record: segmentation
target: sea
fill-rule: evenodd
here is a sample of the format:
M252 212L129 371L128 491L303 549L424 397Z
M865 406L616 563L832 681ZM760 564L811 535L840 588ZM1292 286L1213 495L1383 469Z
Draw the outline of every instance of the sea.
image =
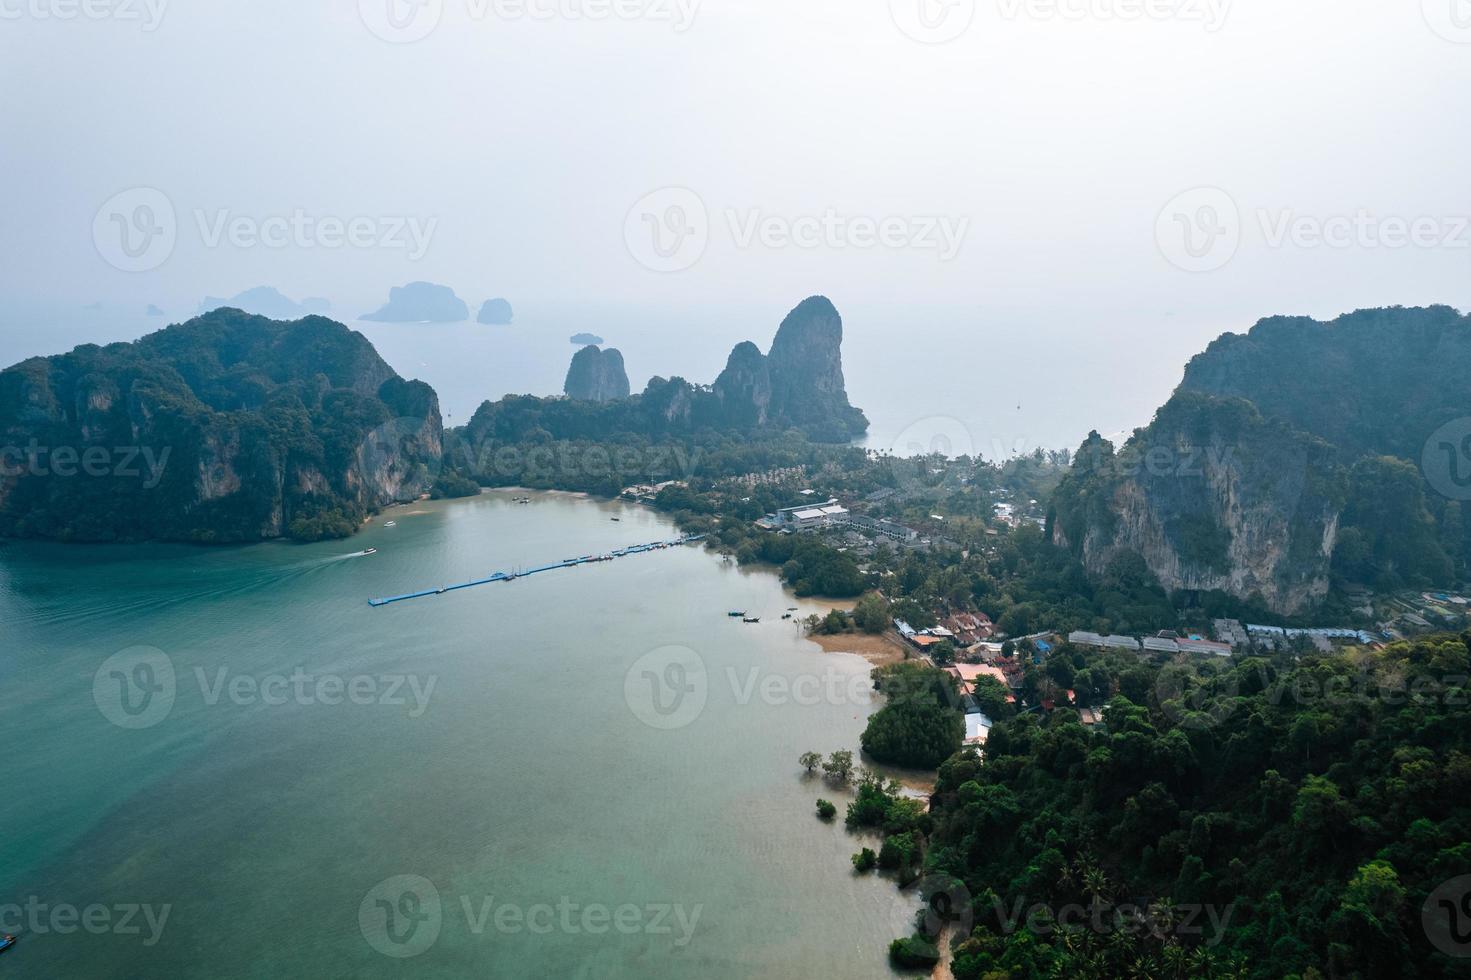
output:
M494 491L473 499L394 506L348 541L218 547L0 542L0 930L20 937L0 958L0 976L37 977L893 977L885 947L909 930L920 901L883 876L854 874L849 855L875 841L815 818L815 800L851 798L801 770L800 753L854 749L874 703L863 658L824 652L803 637L796 618L822 607L792 598L771 570L740 568L697 545L683 545L374 608L367 601L678 536L668 519L643 507L561 494Z

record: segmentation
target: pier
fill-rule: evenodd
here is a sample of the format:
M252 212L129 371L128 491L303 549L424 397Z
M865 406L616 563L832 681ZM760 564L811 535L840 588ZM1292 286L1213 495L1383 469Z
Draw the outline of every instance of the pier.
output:
M669 540L631 546L597 555L590 555L561 561L518 572L495 572L485 578L393 596L367 600L370 606L377 607L408 600L444 594L494 582L507 582L527 576L555 570L608 561L637 554L674 547L702 540L706 535L697 534Z

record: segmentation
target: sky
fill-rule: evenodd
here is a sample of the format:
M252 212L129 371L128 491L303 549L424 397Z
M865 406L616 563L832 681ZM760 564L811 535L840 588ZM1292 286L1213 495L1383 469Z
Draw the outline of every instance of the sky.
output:
M0 0L0 187L0 362L138 335L193 315L202 299L269 283L292 297L324 296L344 323L384 303L389 287L420 279L451 285L471 306L504 295L518 310L515 338L476 336L474 324L415 336L413 325L365 330L400 372L433 383L457 418L505 391L555 392L576 331L593 331L624 351L635 387L655 373L711 381L737 340L767 344L783 314L808 294L827 294L843 313L849 391L874 421L874 445L945 441L965 452L1073 446L1093 427L1108 434L1146 423L1208 340L1274 314L1335 315L1365 306L1442 304L1470 308L1471 1L1462 0L588 0Z

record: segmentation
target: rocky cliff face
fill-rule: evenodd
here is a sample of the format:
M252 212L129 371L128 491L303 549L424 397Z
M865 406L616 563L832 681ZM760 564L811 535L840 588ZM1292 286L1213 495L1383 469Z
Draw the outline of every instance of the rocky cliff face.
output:
M570 398L587 401L606 402L629 398L630 386L621 352L613 348L603 350L593 344L579 350L573 357L564 384L564 393Z
M831 303L820 296L804 301L784 319L769 354L763 354L754 343L744 342L733 348L724 370L712 385L695 385L679 377L652 377L643 392L630 397L620 355L613 369L605 369L604 360L617 352L584 347L575 358L564 389L571 398L549 399L515 395L482 404L461 433L467 443L478 446L551 438L564 440L686 439L697 434L727 432L746 434L795 428L817 441L847 442L867 429L864 413L848 404L841 364L842 324ZM484 468L477 474L488 481L499 475Z
M735 425L745 427L758 427L766 425L770 417L773 396L771 375L767 357L754 344L748 341L737 345L731 352L725 368L713 385L713 391L720 404L720 413Z
M1090 573L1101 576L1124 552L1138 553L1167 590L1220 590L1243 598L1258 597L1269 607L1287 613L1306 608L1326 594L1343 486L1327 444L1265 419L1243 400L1224 403L1192 396L1177 396L1161 411L1152 425L1136 434L1119 452L1095 434L1083 445L1068 481L1057 493L1052 528L1055 543L1073 548Z
M1375 574L1386 584L1443 579L1453 561L1443 548L1471 550L1462 525L1459 503L1425 493L1412 467L1431 433L1448 419L1471 414L1462 371L1471 370L1471 325L1452 310L1442 308L1362 311L1326 324L1300 317L1263 320L1247 335L1226 335L1189 363L1183 384L1146 429L1138 430L1119 452L1095 435L1085 444L1055 498L1050 528L1055 543L1071 548L1096 575L1124 552L1137 552L1167 590L1220 590L1287 615L1305 610L1327 594L1334 574L1356 579Z
M772 400L777 416L799 426L813 425L846 428L856 434L867 428L861 413L849 406L841 362L842 322L837 310L826 297L814 296L805 300L790 312L779 327L768 356L772 382Z
M443 435L436 395L426 384L399 378L360 334L318 316L284 324L225 308L127 344L80 347L68 354L29 360L0 373L0 442L6 449L0 474L0 534L89 540L148 539L246 541L292 534L305 538L345 535L373 509L429 491L440 461Z
M773 426L801 428L814 438L841 442L866 432L867 422L862 412L849 404L841 362L842 318L827 297L816 296L804 300L783 319L768 354L763 356L755 344L746 341L734 347L726 367L712 388L719 405L712 412L726 426L749 428Z

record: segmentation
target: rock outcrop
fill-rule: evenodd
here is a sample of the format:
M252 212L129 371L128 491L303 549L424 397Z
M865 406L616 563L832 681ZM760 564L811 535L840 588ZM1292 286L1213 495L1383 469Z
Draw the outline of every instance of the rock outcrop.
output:
M389 302L375 312L363 315L361 319L367 321L403 323L418 322L456 322L466 320L469 315L468 307L454 292L450 287L417 280L400 287L391 287Z
M573 399L597 402L609 402L629 398L630 386L621 353L617 349L611 348L604 350L593 344L580 349L573 357L564 384L564 394Z
M713 391L720 404L720 414L732 424L743 427L764 427L769 420L772 402L772 381L768 358L750 341L737 345L731 352L725 368L713 385Z
M584 347L574 358L564 391L578 402L599 401L604 408L591 415L583 404L573 410L566 401L515 395L481 405L466 430L472 438L512 440L548 434L557 439L644 437L682 437L699 430L751 433L795 428L817 441L846 442L865 431L868 423L862 412L848 403L841 363L842 322L834 306L824 297L812 297L802 302L783 320L768 355L746 341L733 348L724 370L712 385L695 385L679 377L651 379L643 392L630 398L620 354L611 368L603 360L616 352Z
M842 319L827 297L815 296L805 300L789 313L780 326L768 354L771 382L771 414L779 421L797 427L823 431L835 439L860 435L868 426L862 412L849 405L841 362Z
M1301 317L1264 319L1246 335L1224 335L1189 363L1182 384L1148 427L1137 431L1118 452L1095 434L1084 444L1054 498L1050 529L1054 543L1070 548L1096 576L1127 551L1139 554L1166 590L1222 591L1284 615L1301 612L1326 596L1335 577L1390 586L1444 582L1457 564L1471 559L1471 541L1459 500L1434 491L1434 472L1416 470L1435 431L1471 412L1464 379L1471 374L1471 322L1445 307L1359 311L1327 324Z
M477 317L477 322L481 324L496 325L508 325L512 323L514 314L511 304L505 298L493 298L485 301L479 311Z
M427 385L398 377L361 334L319 316L283 323L223 308L131 343L80 347L67 354L27 360L0 373L0 443L21 449L0 474L0 535L84 540L248 541L289 535L307 539L348 535L373 509L429 491L441 462L443 433L436 394Z
M744 342L733 348L726 367L711 388L719 405L714 413L723 426L742 428L785 427L802 429L815 438L827 441L845 441L866 432L868 422L861 411L849 405L841 362L842 320L835 307L826 297L816 296L804 300L785 317L766 356L752 342Z
M271 286L259 286L244 291L228 299L205 297L198 309L199 315L221 308L233 308L252 314L279 320L294 320L305 316L326 313L332 305L325 299L311 296L297 303Z

